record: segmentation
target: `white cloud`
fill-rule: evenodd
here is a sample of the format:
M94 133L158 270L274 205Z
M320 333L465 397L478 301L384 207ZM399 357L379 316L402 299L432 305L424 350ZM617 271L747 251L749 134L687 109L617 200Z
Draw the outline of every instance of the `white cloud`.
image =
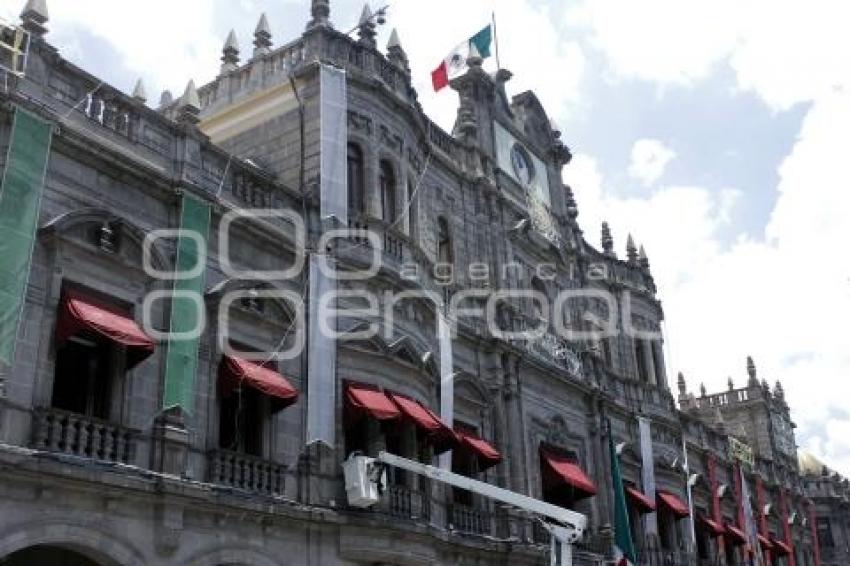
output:
M668 164L675 158L676 153L659 140L649 139L639 139L633 144L631 155L631 162L629 168L629 175L641 181L646 187L654 184L664 173Z
M620 243L628 230L646 244L667 316L667 341L672 355L670 371L684 370L693 391L703 380L711 391L723 388L728 375L743 382L746 355L754 355L761 375L771 382L781 378L795 418L799 421L798 439L825 461L850 473L850 444L840 439L850 424L843 409L850 392L850 360L846 324L850 316L850 257L844 249L850 241L850 170L846 166L845 149L850 146L850 93L833 93L816 101L806 116L797 143L778 169L777 199L763 238L752 240L742 236L729 247L721 246L719 234L741 194L733 189L716 193L697 187L664 187L644 198L618 199L590 157L579 154L564 174L576 192L586 231L608 218Z
M839 85L850 86L850 34L846 34L846 22L850 20L850 3L830 0L646 0L639 2L629 0L587 0L564 14L566 26L589 34L589 42L605 55L614 77L637 78L662 84L691 85L708 77L717 65L728 61L735 72L739 88L753 91L774 109L781 110L803 101L813 100Z

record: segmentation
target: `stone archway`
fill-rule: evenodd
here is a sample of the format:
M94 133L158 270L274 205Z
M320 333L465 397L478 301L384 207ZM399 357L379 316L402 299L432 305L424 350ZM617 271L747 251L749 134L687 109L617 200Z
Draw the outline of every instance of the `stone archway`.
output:
M0 566L30 566L40 564L56 566L102 566L102 563L97 561L83 553L70 548L54 545L38 545L19 550L4 558L0 558Z
M94 528L62 522L47 521L36 524L22 525L12 530L0 534L0 566L44 564L55 564L50 561L27 560L23 562L19 561L20 556L28 557L33 552L59 552L59 556L67 556L70 561L67 566L142 566L147 562L138 550L117 538L114 533L110 533ZM60 566L66 566L63 562L55 562ZM8 562L15 556L15 562ZM85 560L80 563L80 557Z

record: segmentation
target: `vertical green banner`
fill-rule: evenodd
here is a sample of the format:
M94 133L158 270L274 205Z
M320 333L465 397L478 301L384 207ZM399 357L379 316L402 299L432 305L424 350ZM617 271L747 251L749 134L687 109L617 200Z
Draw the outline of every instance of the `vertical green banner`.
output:
M7 159L0 192L0 360L11 367L13 361L21 315L25 300L46 169L52 134L53 125L22 109L16 107Z
M163 409L179 406L187 412L192 412L195 390L195 378L197 373L200 332L196 331L201 323L204 306L204 275L206 259L206 250L210 221L210 207L207 203L184 193L182 204L180 231L177 246L176 273L180 276L174 282L169 331L175 337L169 340L166 359Z

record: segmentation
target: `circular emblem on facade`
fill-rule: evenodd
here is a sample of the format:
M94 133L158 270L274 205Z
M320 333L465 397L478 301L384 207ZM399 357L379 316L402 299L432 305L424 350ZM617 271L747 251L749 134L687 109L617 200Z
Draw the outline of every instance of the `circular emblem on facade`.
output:
M520 183L527 186L534 179L534 171L531 159L527 151L520 144L515 143L511 149L511 163L516 177Z

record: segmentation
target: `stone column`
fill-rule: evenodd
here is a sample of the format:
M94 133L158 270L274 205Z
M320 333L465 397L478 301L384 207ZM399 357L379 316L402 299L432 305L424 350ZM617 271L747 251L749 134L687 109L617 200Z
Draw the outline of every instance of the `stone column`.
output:
M179 405L162 412L155 420L153 431L153 469L161 473L178 477L182 477L187 473L189 452L189 433L185 424L185 415Z

